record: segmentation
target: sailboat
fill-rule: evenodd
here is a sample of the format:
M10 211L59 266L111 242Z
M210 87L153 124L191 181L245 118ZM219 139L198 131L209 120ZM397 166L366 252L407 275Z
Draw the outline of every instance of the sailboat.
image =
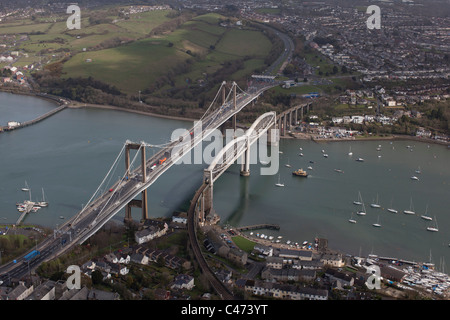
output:
M349 151L348 155L351 156L353 154L351 150L351 145L349 148Z
M25 181L25 185L22 189L21 187L21 190L26 192L30 190L29 185L28 187L27 181Z
M398 211L397 210L392 208L392 201L391 199L391 204L390 208L386 209L390 212L393 213L398 213Z
M436 232L440 231L438 229L437 221L436 217L434 217L435 221L435 226L427 227L428 232L429 231Z
M280 174L279 176L278 183L274 184L279 187L284 187L284 183L280 183Z
M45 200L44 190L42 187L42 201L37 202L37 205L41 207L46 207L48 206L48 202L46 201Z
M380 205L378 203L378 193L377 195L377 199L376 203L372 203L370 206L374 208L380 208Z
M366 211L364 203L361 198L362 204L362 210L357 212L358 215L364 215L362 216L366 215Z
M353 201L353 204L357 205L361 205L362 204L361 200L362 201L360 192L358 190L358 199L357 201Z
M381 227L381 224L379 222L379 217L378 215L377 222L378 223L374 223L373 226L376 227Z
M417 170L414 171L418 174L422 174L421 173L420 165Z
M413 207L412 199L411 197L410 206L410 210L404 210L403 212L406 214L414 215L415 213Z
M30 205L34 206L36 203L31 200L32 199L31 194L31 189L28 190L29 194L29 200L24 200L24 204L26 205Z
M348 221L351 223L355 224L358 222L354 219L353 218L353 213L352 211L351 217Z
M421 218L429 221L432 221L432 217L431 217L427 215L428 206L427 204L426 210L424 215L421 215Z
M285 164L285 166L290 168L291 166L289 162L289 158L288 157L288 162L289 163Z

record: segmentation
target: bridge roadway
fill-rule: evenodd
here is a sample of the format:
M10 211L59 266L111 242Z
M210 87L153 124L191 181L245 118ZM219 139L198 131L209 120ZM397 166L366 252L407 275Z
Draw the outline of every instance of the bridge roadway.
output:
M76 215L67 221L56 231L54 236L49 237L36 247L42 253L24 267L23 255L16 259L17 263L11 262L0 267L0 281L7 281L11 278L20 278L26 275L28 268L33 269L44 261L53 259L69 250L76 245L81 244L96 232L108 221L138 195L152 184L177 161L182 158L183 154L173 156L171 152L173 148L181 145L179 140L170 143L146 161L147 180L143 183L139 174L141 170L140 166L131 172L128 180L119 181L114 184L112 192L106 192L86 206ZM191 142L184 151L191 150L209 134L208 130L216 129L250 103L266 90L274 86L276 84L266 84L249 92L236 95L236 109L233 100L224 104L218 109L202 118L200 135L195 126L184 135L182 141L187 141L187 136ZM162 164L158 164L158 160L164 156L168 159ZM149 168L154 164L158 165L153 171Z

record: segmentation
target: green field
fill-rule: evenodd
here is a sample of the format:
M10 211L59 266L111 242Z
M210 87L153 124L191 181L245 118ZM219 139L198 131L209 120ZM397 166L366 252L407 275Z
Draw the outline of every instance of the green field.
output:
M145 90L158 78L165 75L175 66L189 59L193 62L188 72L174 75L174 86L184 86L188 78L192 83L204 78L206 74L211 74L217 71L224 62L246 58L243 68L234 75L239 78L247 76L254 70L264 66L264 58L269 52L271 48L271 42L260 31L228 28L222 27L218 24L224 17L214 14L206 14L186 22L173 32L164 35L137 41L130 44L108 49L79 53L64 64L64 77L92 77L116 86L125 93L134 94L139 90ZM101 37L105 40L112 35L103 34L105 26L99 25L84 30L93 34L71 42L71 46L77 48L90 45L87 41L92 40L93 44L102 41L94 37ZM142 23L142 19L132 19L118 23L122 30L134 30L134 25ZM157 17L160 22L165 22L164 16L160 12ZM131 34L115 32L114 35L132 36ZM141 32L149 30L136 28ZM170 89L166 85L162 90ZM90 58L92 62L85 62Z
M139 90L144 91L152 87L155 93L163 96L172 89L183 90L188 86L207 82L211 76L218 72L224 73L227 81L243 79L258 69L265 67L264 60L272 48L270 40L259 30L235 26L237 19L223 16L215 13L204 14L191 18L191 14L180 14L173 10L150 11L127 15L119 15L120 10L108 8L89 11L82 15L81 29L68 30L65 15L24 19L20 21L0 23L0 34L20 34L21 38L14 49L24 53L16 63L17 66L46 64L60 61L64 61L61 77L90 77L115 86L124 93L135 95ZM226 73L225 66L231 62L235 62L233 71ZM158 32L150 33L157 28ZM158 86L153 85L159 80Z
M235 243L237 247L246 252L249 254L252 252L256 243L249 240L241 236L234 236L236 237L232 237L233 242Z
M160 74L167 72L167 66L183 61L188 57L188 55L168 46L168 42L163 40L149 40L140 40L127 45L114 48L96 51L79 53L74 57L64 64L64 69L65 77L87 77L91 76L94 78L115 86L127 93L131 93L135 94L138 90L147 88ZM92 62L87 62L89 58Z

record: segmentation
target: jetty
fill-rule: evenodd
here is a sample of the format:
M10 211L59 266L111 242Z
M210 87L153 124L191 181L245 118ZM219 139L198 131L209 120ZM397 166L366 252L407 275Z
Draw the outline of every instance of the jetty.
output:
M3 131L10 131L29 126L37 123L61 111L67 107L67 104L64 104L60 106L36 118L32 120L26 121L21 123L17 123L17 125L11 126L0 126L0 132Z
M19 225L22 221L26 215L26 214L30 213L33 207L33 205L32 203L28 203L26 204L25 205L25 209L21 214L16 222L15 226L16 225Z

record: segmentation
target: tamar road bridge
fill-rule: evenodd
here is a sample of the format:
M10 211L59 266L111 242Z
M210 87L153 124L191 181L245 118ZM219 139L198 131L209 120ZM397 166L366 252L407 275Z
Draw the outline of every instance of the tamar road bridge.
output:
M126 208L125 219L131 219L131 206L137 206L142 208L142 219L148 219L147 202L147 190L158 178L187 153L227 121L232 118L232 127L236 129L236 116L244 107L253 102L266 90L278 84L276 83L258 82L244 91L233 81L231 88L227 88L227 83L223 82L210 106L200 120L195 122L192 128L172 141L159 145L152 145L145 142L136 143L129 141L125 142L122 149L100 185L81 211L56 229L53 235L49 236L33 249L40 252L33 259L25 261L24 257L27 253L0 267L0 281L6 284L10 283L12 279L18 279L22 278L45 261L53 259L85 241L95 233L122 209ZM230 161L243 154L255 139L254 128L246 133L245 138L239 137L238 149ZM125 171L120 180L108 186L119 159L124 154L125 156ZM199 197L206 200L205 195L212 199L212 186L209 184L204 187L207 193L201 192ZM266 124L269 118L275 121L272 113L258 120L256 126ZM147 146L160 150L147 159L146 153ZM209 169L214 171L214 179L217 177L216 173L227 166L220 163L220 169ZM131 159L130 150L136 150L135 155ZM201 221L207 212L201 207L202 216ZM141 194L141 200L134 199ZM207 172L211 178L211 171Z

